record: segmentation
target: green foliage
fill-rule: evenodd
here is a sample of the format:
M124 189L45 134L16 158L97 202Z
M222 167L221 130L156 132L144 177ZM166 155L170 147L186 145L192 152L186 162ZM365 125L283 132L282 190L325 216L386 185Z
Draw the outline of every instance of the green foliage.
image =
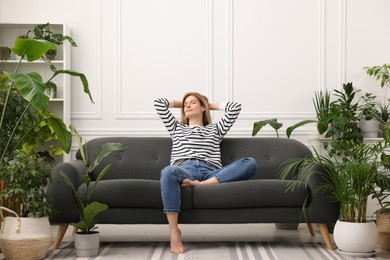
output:
M377 80L380 81L380 84L382 88L386 86L386 87L390 87L390 64L383 64L382 66L364 67L365 70L366 68L366 73Z
M366 120L371 120L376 119L381 120L380 113L377 108L378 107L378 103L376 99L377 97L371 93L368 92L359 98L360 102L358 109L360 118Z
M35 217L51 215L51 204L49 199L46 194L46 187L51 181L51 171L54 165L47 158L36 155L31 155L22 150L15 151L15 159L9 164L1 164L0 176L2 180L6 184L0 194L0 199L9 200L15 207L20 202L22 210L20 216L27 217L30 213ZM14 208L15 212L20 210Z
M75 199L79 208L80 220L78 223L72 223L73 226L77 228L83 233L89 233L95 229L96 229L96 215L102 212L108 208L108 205L95 201L91 202L93 193L97 186L100 180L102 180L111 168L111 164L106 165L98 175L95 181L91 181L91 175L95 169L105 157L115 151L121 152L126 150L126 147L119 143L107 143L103 144L95 156L92 162L88 162L87 147L83 145L83 142L81 137L72 124L70 127L76 137L81 155L85 168L85 173L82 178L84 185L86 185L86 190L85 197L83 198L65 173L61 173L66 183L71 189Z
M387 170L381 169L379 160L376 160L379 151L383 148L379 143L372 145L362 143L358 146L355 146L353 152L354 156L339 159L328 155L319 155L316 151L314 156L301 159L294 159L289 161L284 164L280 172L281 179L286 179L292 172L296 173L294 176L294 181L290 183L288 189L293 189L299 185L304 184L307 186L313 175L319 175L325 182L310 192L314 193L319 192L327 192L331 194L331 199L340 203L340 215L342 220L350 222L366 222L367 203L369 196L375 194L375 186L384 181L390 183L390 177ZM320 169L315 171L312 169Z
M75 41L69 36L54 33L51 31L49 23L45 23L47 24L42 24L36 25L32 31L35 39L40 39L48 41L58 45L60 45L66 40L74 47L78 47Z
M15 201L19 196L22 203L22 215L30 214L43 216L49 214L49 205L42 192L47 183L46 179L47 175L43 165L35 161L38 148L47 142L56 139L61 147L52 147L51 151L57 154L70 151L72 135L63 121L56 115L49 112L49 99L44 93L46 87L51 84L54 77L63 74L79 77L83 85L85 92L93 102L85 75L77 72L66 70L53 71L53 75L45 82L39 73L32 71L20 73L23 59L32 62L38 60L49 50L54 50L58 49L58 44L40 39L33 39L25 37L17 37L11 52L21 57L13 71L6 71L0 67L0 170L0 176L4 177L3 181L7 184L2 197L8 201ZM44 170L43 174L38 172Z
M276 118L274 118L272 119L262 120L254 123L252 132L252 136L255 136L264 126L269 125L274 129L277 135L278 138L279 136L278 130L283 126L283 124L278 122Z
M54 71L50 79L44 82L41 75L36 72L19 73L23 58L29 61L34 61L40 58L49 50L56 50L58 45L49 41L29 38L17 38L12 49L13 52L21 57L19 62L13 72L2 71L1 78L1 100L0 105L1 107L0 130L2 137L0 148L0 163L13 158L13 151L27 143L28 138L33 136L37 140L41 140L44 138L38 138L39 132L33 130L39 126L47 127L43 133L46 134L50 132L59 142L62 148L65 152L69 152L71 143L71 134L60 118L49 112L49 99L44 92L46 85L50 84L57 75L64 74L79 77L84 87L84 91L90 98L91 102L93 102L89 89L88 82L84 74L68 70L60 70ZM14 103L16 100L22 102ZM32 141L31 137L28 141Z

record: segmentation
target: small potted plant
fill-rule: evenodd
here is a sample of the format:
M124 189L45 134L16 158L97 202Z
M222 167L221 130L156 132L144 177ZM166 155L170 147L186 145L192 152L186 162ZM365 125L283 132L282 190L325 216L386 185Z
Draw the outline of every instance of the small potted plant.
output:
M11 56L11 48L5 46L1 46L0 49L0 61L4 61L2 62L9 60Z
M111 164L109 164L103 168L94 182L91 179L91 175L96 168L104 158L114 151L123 151L126 149L121 143L109 143L103 144L99 151L96 154L92 162L88 162L88 155L87 153L88 149L84 145L81 137L72 124L70 127L77 139L81 155L85 169L85 173L83 177L83 182L85 186L85 193L81 194L78 192L69 178L65 173L61 173L66 183L71 189L75 199L79 208L80 221L76 223L72 223L73 226L79 230L75 236L75 247L77 256L82 257L92 257L98 255L99 243L100 245L99 233L96 229L96 216L108 208L108 206L97 201L93 201L93 193L99 182L111 168Z
M69 36L60 34L61 33L55 33L50 29L50 25L51 24L48 23L44 24L39 24L35 26L33 30L28 31L27 36L31 31L34 35L34 39L41 39L55 44L59 46L66 40L74 47L78 47L75 41ZM57 49L53 50L49 50L45 53L45 57L44 59L49 61L54 60L57 54Z
M378 108L377 110L378 103L376 99L377 97L371 93L367 92L362 96L361 96L359 100L360 102L358 107L359 119L359 124L364 138L374 138L378 137L379 123L380 118Z

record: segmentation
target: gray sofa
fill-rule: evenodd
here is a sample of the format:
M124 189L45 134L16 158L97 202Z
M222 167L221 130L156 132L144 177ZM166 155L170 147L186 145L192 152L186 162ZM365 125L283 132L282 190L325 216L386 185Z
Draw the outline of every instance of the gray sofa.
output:
M318 224L320 232L328 248L333 250L333 245L328 232L327 224L336 222L339 215L339 207L337 203L331 202L327 194L310 192L321 182L320 178L313 178L307 187L302 186L292 192L286 192L286 186L289 180L279 180L278 173L281 165L288 159L311 155L310 150L303 144L293 139L277 138L231 138L227 137L221 142L222 164L226 165L240 158L249 156L256 159L259 167L257 175L250 180L214 185L182 188L182 211L179 216L180 223L195 224L216 223L220 224L237 223L308 223L310 233L314 235L313 223ZM123 143L128 149L122 153L115 152L106 157L99 167L103 167L108 163L112 163L112 168L100 183L95 191L93 199L109 205L109 209L98 215L98 223L103 224L167 224L166 218L162 211L162 205L159 180L161 169L169 164L171 145L171 139L167 137L105 137L91 140L87 143L90 160L103 143L110 142L116 142ZM48 194L53 198L54 206L54 212L50 218L51 223L60 224L54 247L58 247L70 223L79 221L79 217L76 203L69 188L64 182L60 173L65 172L81 193L85 191L85 186L81 184L81 176L85 173L79 151L74 161L58 164L53 170L53 182L48 188ZM303 215L303 209L306 199L308 203Z

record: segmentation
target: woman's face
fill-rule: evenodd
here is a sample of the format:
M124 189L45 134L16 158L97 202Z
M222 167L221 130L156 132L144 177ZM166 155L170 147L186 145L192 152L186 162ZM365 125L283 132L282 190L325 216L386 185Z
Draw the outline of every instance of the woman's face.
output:
M198 99L194 96L191 95L187 97L184 102L183 107L186 118L192 118L202 116L203 112L205 111L205 107L201 105L201 104Z

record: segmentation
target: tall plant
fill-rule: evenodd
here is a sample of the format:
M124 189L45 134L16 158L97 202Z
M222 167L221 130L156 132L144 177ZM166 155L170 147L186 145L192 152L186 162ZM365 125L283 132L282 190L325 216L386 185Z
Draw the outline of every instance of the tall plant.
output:
M49 111L49 98L45 95L44 91L47 85L57 76L61 74L67 74L71 76L78 77L81 81L85 92L93 103L93 101L86 76L84 74L70 70L53 70L51 76L47 81L43 81L42 76L37 72L23 73L19 72L24 59L30 62L40 59L48 50L56 50L58 45L45 40L26 38L16 38L12 52L21 57L13 72L1 71L1 88L3 91L1 97L1 102L0 133L7 134L5 138L1 140L0 153L0 163L5 163L13 157L14 151L22 146L32 132L34 128L44 122L56 136L63 150L68 153L71 145L71 134L62 120L62 119ZM23 98L23 102L15 104L11 101ZM9 116L16 111L18 115L15 117ZM35 120L31 120L31 116L35 116ZM21 126L23 131L19 131ZM30 120L30 124L26 123ZM22 127L26 125L28 128Z
M70 188L77 203L79 209L80 221L76 223L71 224L82 232L80 233L87 234L93 232L96 228L96 216L107 209L108 205L96 201L92 201L92 195L99 182L109 171L112 165L111 163L105 166L102 171L98 174L96 180L92 181L91 176L92 173L105 157L115 151L123 151L127 148L119 143L105 143L96 154L92 162L88 162L87 145L83 146L83 140L76 130L73 125L69 126L76 136L85 170L85 173L82 178L83 182L86 187L86 191L83 196L77 191L72 182L66 174L67 173L61 173L66 183Z

